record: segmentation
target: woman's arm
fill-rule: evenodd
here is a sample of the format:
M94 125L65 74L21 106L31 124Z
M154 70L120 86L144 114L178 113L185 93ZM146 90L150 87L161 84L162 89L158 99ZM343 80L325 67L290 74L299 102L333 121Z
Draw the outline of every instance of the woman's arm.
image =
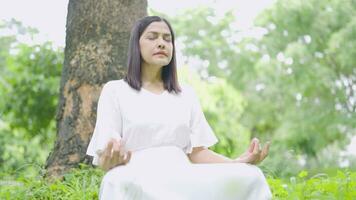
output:
M191 162L194 163L231 163L235 161L233 160L206 148L207 147L194 147L192 153L188 154L188 156Z
M261 149L258 138L254 138L251 142L251 143L248 149L242 155L235 159L231 159L224 156L206 148L207 147L194 147L192 151L193 152L187 155L192 163L235 163L239 162L244 163L257 164L264 160L267 156L269 150L270 142L266 142L268 143Z

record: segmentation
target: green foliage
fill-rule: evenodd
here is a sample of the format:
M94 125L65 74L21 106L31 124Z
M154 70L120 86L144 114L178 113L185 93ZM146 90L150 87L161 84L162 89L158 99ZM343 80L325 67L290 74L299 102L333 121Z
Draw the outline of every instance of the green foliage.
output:
M178 69L179 78L181 83L187 83L194 88L200 100L201 106L210 125L213 129L219 140L219 142L214 146L213 150L228 156L231 157L236 157L246 149L249 143L249 134L245 127L241 126L238 122L245 107L246 103L241 94L223 79L216 78L209 80L211 81L202 80L197 73L192 70L189 70L188 66L183 66Z
M267 180L272 190L273 195L273 199L340 199L351 200L356 198L356 173L352 172L345 170L347 171L338 171L336 176L329 177L325 174L318 174L308 178L308 173L305 171L301 171L296 177L292 177L288 180L275 179L271 178Z
M0 22L0 30L4 33L0 38L0 95L1 93L0 103L0 170L9 174L25 173L29 176L37 174L38 166L42 166L53 144L55 133L55 112L57 105L59 93L59 85L61 69L61 65L63 61L63 52L59 49L54 49L51 43L47 42L39 44L24 44L19 41L17 37L25 37L34 38L37 32L36 30L28 27L24 27L20 22L13 20L9 22Z
M189 10L169 20L173 23L173 25L177 35L177 42L182 43L183 53L190 59L196 59L201 60L203 64L193 67L199 68L199 72L203 74L207 73L209 75L224 78L231 76L235 76L235 79L238 78L238 83L232 82L234 87L240 89L246 86L254 72L253 65L259 54L254 49L256 41L250 39L242 40L243 36L239 33L242 33L235 27L234 22L236 19L231 11L227 12L223 17L217 15L212 8L206 7L201 7L193 10Z
M353 70L355 70L355 62L356 52L355 48L356 42L355 38L356 32L356 17L354 12L354 17L341 29L337 32L331 36L330 40L329 40L327 52L330 56L329 57L329 62L333 64L333 68L339 73L348 74L352 74Z
M26 139L27 137L26 132L16 129L10 129L9 126L3 123L0 123L0 171L9 175L15 175L19 173L26 174L27 177L31 177L37 174L40 166L42 166L47 157L49 152L53 145L54 138L54 134L52 132L51 138L47 138L46 142L43 142L43 136L39 135L34 136L30 139Z
M80 167L71 171L65 175L63 180L48 180L39 176L40 177L36 177L26 178L21 176L15 180L2 180L2 190L0 190L0 199L29 199L33 200L42 199L47 199L60 200L69 199L73 200L80 199L98 199L99 186L103 175L103 171L98 169L94 169L90 167L85 165L81 165Z
M254 93L249 100L254 105L260 105L264 102L271 106L277 102L281 102L269 111L270 115L274 116L271 122L275 125L273 129L275 140L279 141L289 147L295 148L298 152L314 157L326 146L336 143L341 147L347 145L348 137L355 134L355 105L349 103L355 97L346 92L356 84L352 81L356 75L353 69L355 65L354 52L345 46L340 46L341 40L337 39L342 35L346 38L343 43L354 43L356 37L352 32L354 28L350 28L356 10L353 1L278 1L273 7L261 14L257 21L258 25L266 28L268 32L259 42L259 46L267 46L266 50L261 53L270 57L270 62L259 61L256 66L259 72L255 81L265 84L265 88L260 94ZM344 55L343 60L336 60L334 55ZM340 87L338 83L345 80L350 83ZM253 115L258 114L254 110ZM343 54L346 50L348 53Z
M63 57L61 51L54 51L51 44L47 42L43 44L30 46L23 44L19 44L13 49L18 52L14 55L7 57L6 64L7 70L3 77L4 84L2 84L0 88L3 98L4 105L1 109L3 114L3 120L8 121L12 129L24 128L28 133L29 138L38 134L43 134L49 129L53 130L53 121L58 100L60 75L61 65L63 61Z
M230 11L222 18L218 18L215 14L213 10L207 7L203 7L192 10L188 10L175 18L171 20L178 35L177 40L184 45L184 54L192 56L196 56L200 59L206 62L208 66L203 66L208 69L200 69L203 70L207 70L209 74L212 74L218 77L225 77L225 72L220 69L226 66L221 65L222 59L236 59L233 57L224 56L232 53L233 48L230 44L229 38L231 32L229 27L233 21L235 19ZM196 17L198 16L205 16L203 17Z
M189 10L170 20L176 30L178 42L182 43L184 55L190 60L201 60L196 67L201 75L205 80L211 76L226 80L228 85L234 87L244 100L243 109L238 118L240 127L245 127L244 133L253 137L257 136L263 141L272 140L271 152L268 159L263 165L274 173L287 176L304 167L338 167L338 161L323 163L322 151L333 148L335 155L349 143L349 139L356 134L355 122L356 118L355 90L356 84L355 59L356 55L354 46L356 40L355 27L356 1L340 1L336 0L320 1L294 0L286 1L280 0L259 15L251 32L256 31L260 33L261 37L246 36L234 26L235 19L230 10L224 17L217 16L212 8L200 8L193 11ZM225 113L220 110L220 119L224 119ZM229 132L225 132L224 137L228 137ZM307 164L302 164L301 160L305 160ZM293 161L285 162L286 158ZM211 92L209 98L215 94Z

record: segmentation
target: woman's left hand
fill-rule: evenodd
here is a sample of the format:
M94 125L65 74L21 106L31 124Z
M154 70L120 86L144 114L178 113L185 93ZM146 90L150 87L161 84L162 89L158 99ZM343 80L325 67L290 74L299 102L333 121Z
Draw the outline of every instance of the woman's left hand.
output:
M244 153L239 157L234 160L234 162L248 163L253 164L257 164L261 162L267 157L269 149L270 143L271 142L267 142L262 149L260 146L260 143L258 139L257 138L253 138L255 139L252 139L251 143L247 151Z

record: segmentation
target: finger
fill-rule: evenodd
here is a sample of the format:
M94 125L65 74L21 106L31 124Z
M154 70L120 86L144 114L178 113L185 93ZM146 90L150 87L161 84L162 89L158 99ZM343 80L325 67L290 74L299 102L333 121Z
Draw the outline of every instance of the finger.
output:
M242 157L240 157L241 161L244 162L252 164L256 163L254 162L259 159L259 157L258 152L256 155L253 151L252 153L250 153Z
M255 155L259 154L259 141L256 137L255 139L255 143L253 151L254 156Z
M268 145L270 144L266 143L263 148L261 153L260 154L258 159L258 163L262 162L266 157L268 153Z
M119 151L120 149L121 144L120 143L119 141L115 139L113 142L113 150L115 151Z
M258 148L261 153L262 150L262 143L259 143Z
M121 154L120 148L119 150L115 150L114 153L114 155L112 159L111 160L111 165L113 166L117 166L123 163L123 156Z
M261 145L261 143L258 138L255 138L256 143L255 141L255 147L259 149L260 149Z
M120 148L116 149L114 149L113 154L113 158L116 158L114 159L119 160L121 155L120 154Z
M106 156L105 151L99 158L99 165L103 165L105 160L107 160L105 158Z
M112 158L111 160L110 158L110 166L113 167L117 166L119 162L119 158L120 159L118 155L118 152L117 151L113 151L115 152Z
M131 158L132 152L130 151L128 151L126 155L126 158L123 160L124 164L127 164Z
M113 146L114 142L114 140L112 139L110 139L107 144L106 149L111 150Z
M269 140L265 145L262 151L261 156L261 160L260 158L261 161L265 159L267 157L269 150L270 144Z
M261 151L260 147L260 143L258 138L254 138L255 143L253 144L255 144L254 147L251 157L251 164L258 164L260 160Z
M247 151L252 153L254 148L255 143L254 145L255 141L255 139L252 139L248 149L249 150Z
M253 164L254 164L258 163L259 157L258 155L253 155L253 154L249 157L248 158L248 163Z
M119 149L120 153L120 157L123 157L125 154L125 149L124 145L121 145Z
M251 142L251 145L249 151L251 153L253 153L255 148L256 148L256 142L259 140L257 138L253 138Z
M113 139L113 154L114 152L115 156L118 156L118 154L120 151L120 147L122 146L120 140L121 139Z
M108 157L112 157L112 153L113 143L115 141L111 140L108 142L108 143L104 153L105 155L104 156Z

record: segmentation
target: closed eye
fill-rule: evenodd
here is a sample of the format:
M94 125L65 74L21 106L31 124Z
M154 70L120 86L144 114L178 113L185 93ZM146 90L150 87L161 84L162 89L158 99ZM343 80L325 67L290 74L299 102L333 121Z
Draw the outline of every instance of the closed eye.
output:
M171 42L172 41L171 37L165 37L164 40L168 42Z

